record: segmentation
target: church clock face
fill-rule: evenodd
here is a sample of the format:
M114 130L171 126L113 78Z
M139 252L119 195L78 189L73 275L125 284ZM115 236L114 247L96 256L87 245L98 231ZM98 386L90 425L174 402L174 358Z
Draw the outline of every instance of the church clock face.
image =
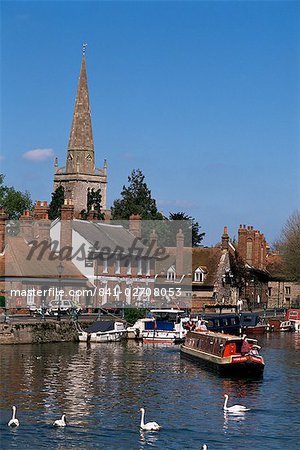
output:
M67 161L72 161L73 160L73 156L70 152L67 158L69 160Z
M89 153L86 157L87 161L91 161L92 159L92 157Z

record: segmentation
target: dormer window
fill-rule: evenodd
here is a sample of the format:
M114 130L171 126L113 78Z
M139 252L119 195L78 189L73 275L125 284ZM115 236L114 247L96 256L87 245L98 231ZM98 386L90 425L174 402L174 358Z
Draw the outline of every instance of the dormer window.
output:
M175 266L171 266L167 271L167 280L170 281L175 281L176 277L176 271Z
M198 267L195 271L194 274L194 281L197 282L203 282L204 280L204 271L200 268L202 267Z

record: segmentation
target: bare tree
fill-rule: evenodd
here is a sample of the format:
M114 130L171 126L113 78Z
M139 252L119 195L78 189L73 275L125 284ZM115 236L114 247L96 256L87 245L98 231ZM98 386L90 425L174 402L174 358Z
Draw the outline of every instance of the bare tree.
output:
M281 232L281 235L279 239L276 243L276 246L279 250L283 257L285 275L290 279L296 281L300 281L300 211L296 210L288 219Z

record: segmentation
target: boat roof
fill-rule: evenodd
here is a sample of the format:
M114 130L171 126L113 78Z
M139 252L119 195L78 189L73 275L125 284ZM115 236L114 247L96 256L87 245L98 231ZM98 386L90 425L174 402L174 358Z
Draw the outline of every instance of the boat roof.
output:
M182 313L186 312L184 310L170 309L150 309L151 313L173 313L175 314Z
M88 333L105 332L114 330L114 326L115 322L114 321L110 321L107 320L103 321L96 321L85 330Z
M224 333L220 333L211 331L191 331L190 333L193 335L198 335L211 337L216 338L220 338L227 341L238 341L236 340L242 341L244 337L232 335Z

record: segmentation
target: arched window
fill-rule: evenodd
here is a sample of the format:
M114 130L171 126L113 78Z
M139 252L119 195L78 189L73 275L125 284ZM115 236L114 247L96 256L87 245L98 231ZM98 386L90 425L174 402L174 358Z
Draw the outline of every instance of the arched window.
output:
M252 239L247 239L247 243L246 256L246 262L251 265L252 263L252 255L253 247L253 243Z

